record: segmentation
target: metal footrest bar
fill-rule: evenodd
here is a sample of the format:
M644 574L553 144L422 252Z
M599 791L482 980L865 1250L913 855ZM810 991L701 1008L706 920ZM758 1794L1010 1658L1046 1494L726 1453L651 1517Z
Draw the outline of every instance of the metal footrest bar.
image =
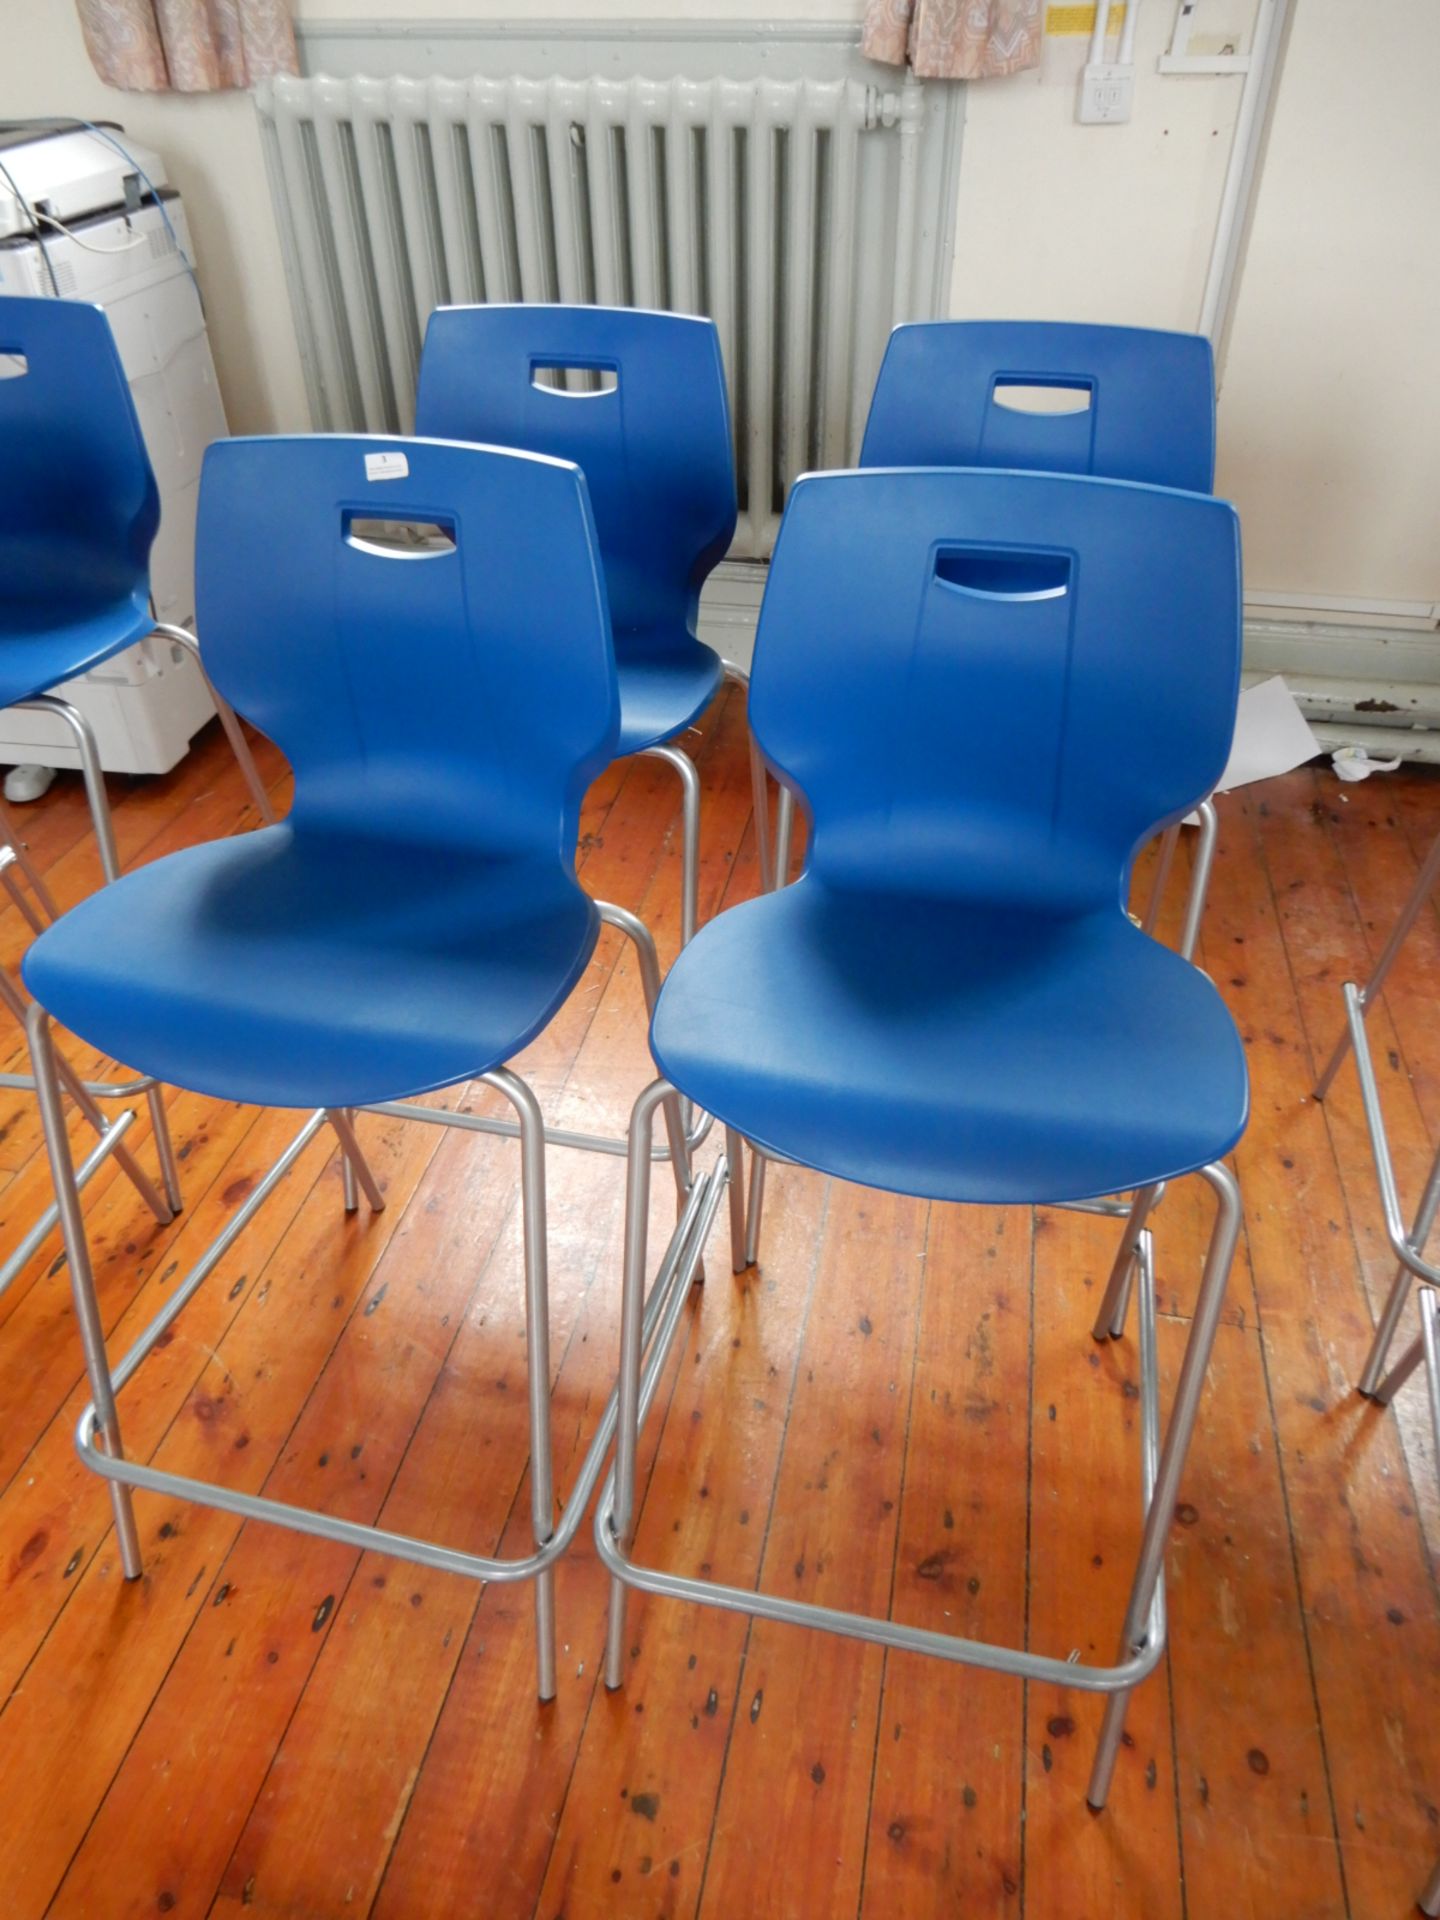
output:
M5 1292L58 1223L60 1217L58 1204L51 1201L0 1267L0 1295ZM75 1169L75 1183L81 1191L103 1162L118 1145L135 1120L134 1111L127 1111L120 1114L109 1124L87 1156Z
M157 1468L126 1458L114 1458L104 1449L96 1404L86 1405L77 1425L76 1446L90 1468L113 1483L182 1499L365 1550L372 1550L442 1571L482 1580L517 1582L536 1578L559 1559L571 1542L588 1507L615 1432L618 1400L612 1391L553 1535L529 1554L514 1559L479 1555ZM110 1370L117 1395L327 1122L324 1110L314 1112L219 1236L213 1240L124 1356ZM682 1303L694 1278L725 1187L724 1162L692 1182L667 1257L646 1303L645 1336L648 1343L663 1312L677 1296ZM395 1102L397 1114L463 1127L475 1117L414 1109Z
M1142 1645L1125 1659L1107 1667L964 1638L888 1620L663 1571L639 1564L618 1541L615 1528L616 1468L613 1464L602 1489L594 1526L598 1551L609 1571L628 1586L662 1596L798 1626L812 1627L902 1651L923 1653L961 1664L1105 1694L1130 1689L1152 1673L1163 1655L1166 1633L1163 1569L1156 1583ZM1144 1279L1140 1302L1142 1481L1145 1511L1149 1509L1159 1469L1160 1431L1151 1236L1141 1235L1140 1257ZM679 1323L685 1295L672 1287L657 1333L647 1346L640 1377L639 1424L644 1426ZM683 1222L672 1238L669 1259L684 1233Z
M142 1077L123 1082L81 1081L83 1089L95 1099L132 1099L143 1096L159 1084L153 1077ZM0 1074L0 1088L35 1092L36 1084L33 1074L6 1072Z
M459 1127L470 1131L508 1137L519 1137L519 1123L496 1117L456 1112L399 1101L377 1103L361 1110L386 1116ZM584 1133L546 1126L545 1138L548 1145L625 1157L627 1149L625 1138ZM692 1152L702 1144L714 1126L713 1115L700 1115L699 1124L686 1136L688 1149ZM652 1150L652 1160L667 1163L671 1157L668 1147L657 1147Z

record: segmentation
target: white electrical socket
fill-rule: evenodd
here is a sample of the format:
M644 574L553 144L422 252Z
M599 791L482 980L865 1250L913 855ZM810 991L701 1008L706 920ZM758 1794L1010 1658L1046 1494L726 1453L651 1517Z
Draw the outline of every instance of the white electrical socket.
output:
M1078 121L1084 124L1102 124L1126 122L1132 115L1134 84L1134 66L1130 63L1088 63L1082 73L1077 113Z

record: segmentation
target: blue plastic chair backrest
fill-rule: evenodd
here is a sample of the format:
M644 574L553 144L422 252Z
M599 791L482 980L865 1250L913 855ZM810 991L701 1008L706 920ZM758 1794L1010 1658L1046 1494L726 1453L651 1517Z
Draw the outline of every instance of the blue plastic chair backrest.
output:
M1239 526L1230 504L1196 494L1042 474L924 469L821 474L802 478L793 488L770 569L752 666L751 725L770 764L806 797L814 820L809 872L837 889L969 898L1003 907L1070 913L1116 903L1126 866L1142 837L1207 795L1227 759L1238 696L1241 624Z
M633 632L692 631L701 586L734 537L736 503L729 412L718 332L710 320L666 313L588 306L521 304L441 308L431 314L422 351L417 398L416 432L533 450L574 461L585 471L605 566L611 614L618 643ZM552 385L558 369L582 368L613 382L606 391L574 392Z
M1128 480L1199 492L1212 490L1215 453L1214 359L1208 339L1200 335L1100 325L1001 321L943 321L899 326L892 332L874 392L860 459L862 467L939 465L1041 470ZM1062 411L1033 411L1018 402L1038 400L1024 389L1045 389Z
M506 450L356 435L230 439L212 444L204 461L197 527L197 614L207 671L234 706L280 745L294 768L296 829L531 855L554 855L573 864L580 803L588 783L613 757L619 722L618 694L603 583L583 474L573 465ZM396 545L417 528L436 528L431 547Z
M136 413L108 320L99 308L58 298L0 298L0 598L32 601L117 600L134 596L142 606L148 597L148 556L159 519L158 494Z

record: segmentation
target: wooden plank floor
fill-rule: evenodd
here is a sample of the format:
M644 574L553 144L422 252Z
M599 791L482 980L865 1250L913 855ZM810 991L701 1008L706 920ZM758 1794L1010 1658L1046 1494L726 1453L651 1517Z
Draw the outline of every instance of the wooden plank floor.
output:
M1440 1497L1417 1388L1382 1415L1352 1393L1390 1269L1351 1071L1322 1108L1308 1090L1339 1025L1339 983L1372 960L1440 823L1440 778L1415 770L1346 789L1318 768L1228 798L1201 959L1235 1011L1253 1062L1254 1120L1237 1156L1246 1224L1171 1551L1172 1648L1134 1703L1109 1810L1095 1818L1082 1799L1100 1707L1093 1699L668 1602L633 1600L628 1686L612 1697L598 1684L606 1591L586 1525L559 1574L560 1696L535 1705L529 1589L488 1588L140 1495L146 1578L120 1578L105 1489L75 1459L71 1433L85 1394L63 1259L47 1244L0 1304L0 1913L28 1916L594 1916L1166 1916L1376 1920L1407 1914L1440 1846L1440 1615L1430 1550L1440 1541ZM1134 1347L1088 1337L1115 1229L1078 1215L926 1206L775 1169L762 1266L733 1281L719 1230L644 1444L641 1552L677 1568L1086 1658L1111 1655L1138 1527ZM316 1141L124 1397L132 1454L480 1550L523 1550L528 1529L518 1206L512 1145L368 1118L360 1123L390 1205L345 1218L335 1157ZM188 1193L183 1218L159 1231L109 1165L86 1194L104 1317L117 1345L135 1334L288 1139L295 1120L177 1092L169 1100ZM613 1372L622 1194L619 1161L552 1151L549 1170L557 1476L564 1486L594 1430ZM635 967L608 933L580 989L521 1065L558 1122L619 1129L648 1071ZM582 828L586 886L645 915L669 958L678 930L678 799L667 769L641 760L613 768L589 795ZM1403 1189L1413 1196L1440 1135L1440 913L1427 911L1372 1029ZM250 820L223 742L208 735L171 777L112 784L121 857L131 865ZM702 911L756 889L742 708L733 695L711 711L697 741L706 793ZM1194 1298L1210 1203L1182 1186L1157 1217L1160 1350L1169 1394ZM27 1095L0 1094L0 1245L14 1239L47 1191L37 1117ZM77 782L68 776L22 822L62 901L97 881ZM15 964L25 933L13 909L0 913L0 961ZM261 749L278 799L284 769Z

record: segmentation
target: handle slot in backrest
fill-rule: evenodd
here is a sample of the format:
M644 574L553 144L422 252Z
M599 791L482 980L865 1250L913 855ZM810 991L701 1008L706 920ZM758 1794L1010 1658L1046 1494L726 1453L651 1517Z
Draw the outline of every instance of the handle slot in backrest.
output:
M1095 381L1081 377L1034 374L996 375L991 388L991 403L1008 411L1051 416L1081 414L1091 411Z
M348 509L343 513L343 530L346 543L358 550L383 558L421 560L438 558L455 552L457 545L455 524L451 521L404 517L384 517Z
M1065 551L968 547L941 547L935 552L935 579L951 590L986 600L1029 601L1059 599L1069 591L1074 557Z
M540 391L571 397L596 397L615 392L619 383L619 371L616 362L597 359L553 359L531 358L531 384Z
M0 346L0 381L23 377L29 372L29 364L27 356L20 349Z

